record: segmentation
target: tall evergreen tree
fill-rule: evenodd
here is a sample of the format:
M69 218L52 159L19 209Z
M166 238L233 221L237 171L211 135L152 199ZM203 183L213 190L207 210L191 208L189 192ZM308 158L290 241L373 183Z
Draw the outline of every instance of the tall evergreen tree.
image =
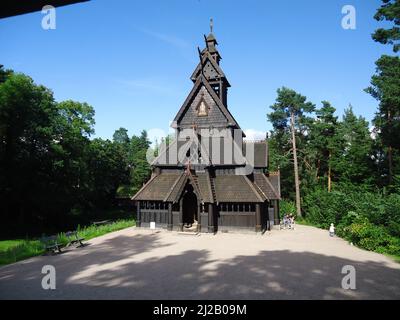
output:
M317 179L321 176L327 176L328 181L327 186L328 193L331 191L332 177L332 165L333 159L338 152L338 141L337 136L338 126L337 117L333 114L336 110L328 101L322 101L323 106L319 109L315 111L317 118L312 127L310 133L310 147L314 152L316 164L315 163L316 170L315 175Z
M284 87L277 90L277 96L275 104L271 105L272 112L267 116L272 123L274 128L281 131L284 131L289 128L292 147L293 163L295 185L296 197L296 207L297 215L301 217L300 188L299 168L298 161L296 139L296 131L301 130L301 127L307 119L306 114L313 112L316 106L310 102L306 102L307 98L291 89Z
M371 86L365 90L379 101L379 106L373 121L377 134L380 136L382 143L386 150L388 171L388 184L393 183L394 170L396 163L400 161L393 158L399 153L400 147L400 57L392 56L383 55L376 63L376 74L372 76L371 82Z
M351 106L345 110L342 122L340 124L338 131L339 146L341 150L341 154L333 160L333 166L342 182L350 184L369 185L373 184L374 178L372 172L373 163L372 156L372 140L368 122L361 116L357 117L354 113Z
M400 0L382 0L383 3L374 16L375 19L379 21L388 21L393 22L394 26L388 29L382 28L377 29L372 35L372 37L374 40L383 44L388 44L393 45L393 51L398 52L400 48L400 43L399 45L400 37Z

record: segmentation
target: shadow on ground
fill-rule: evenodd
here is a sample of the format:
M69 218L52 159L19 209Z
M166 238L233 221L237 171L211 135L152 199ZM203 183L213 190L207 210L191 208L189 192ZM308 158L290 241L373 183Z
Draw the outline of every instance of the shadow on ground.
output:
M92 246L74 250L64 255L49 257L39 257L16 264L0 268L0 299L350 299L400 299L400 271L375 262L360 262L308 252L292 252L287 250L273 251L262 251L256 256L237 255L229 259L213 260L211 251L205 249L184 251L177 254L168 255L169 247L175 245L173 241L160 240L160 235L156 234L136 234L132 236L121 235ZM54 265L57 272L57 290L42 290L41 285L41 269L44 264ZM356 290L345 290L341 288L342 277L341 270L344 265L353 265L356 269Z

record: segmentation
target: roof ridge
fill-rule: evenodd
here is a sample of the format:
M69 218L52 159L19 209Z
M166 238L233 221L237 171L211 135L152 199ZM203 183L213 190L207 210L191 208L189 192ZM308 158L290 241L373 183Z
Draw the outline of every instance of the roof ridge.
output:
M203 196L200 190L200 189L197 184L197 181L192 174L190 170L187 170L187 175L189 178L193 183L193 188L197 190L196 191L201 199L203 203L204 199Z
M167 200L174 190L176 186L182 177L185 173L184 170L179 177L176 179L174 183L170 189L168 193L164 199L163 202L167 201Z
M260 195L255 188L253 184L248 178L248 177L244 175L242 176L248 184L252 190L256 195L261 202L264 202L264 198L263 200Z
M277 198L278 199L280 199L280 196L277 195L279 194L277 194L275 189L271 182L269 181L268 177L264 174L262 173L261 175L263 176L265 180L269 185Z
M220 109L228 119L229 120L231 120L239 129L240 127L239 125L232 115L228 109L223 103L221 100L212 88L208 82L202 74L200 77L199 77L205 86L207 90L215 101L218 106Z
M253 183L254 185L257 189L258 190L259 190L269 202L270 199L269 198L257 184L258 183Z

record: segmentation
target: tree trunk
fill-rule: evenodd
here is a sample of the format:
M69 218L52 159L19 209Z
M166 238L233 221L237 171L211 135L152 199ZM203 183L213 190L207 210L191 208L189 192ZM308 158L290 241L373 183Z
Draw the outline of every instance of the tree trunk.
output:
M388 184L390 185L392 184L393 176L393 158L392 147L390 144L388 147ZM389 109L387 115L389 127L391 130L392 123L392 119L391 112Z
M331 156L331 152L329 149L328 166L328 192L331 192L331 162L330 164Z
M319 179L319 175L320 163L321 162L319 158L317 161L317 164L315 176L315 179L318 183Z
M295 180L296 200L296 206L297 216L301 217L302 216L301 212L300 195L300 185L298 169L297 152L296 146L295 131L295 125L294 112L291 112L291 121L292 141L293 152L294 168Z
M390 145L388 148L388 180L388 184L391 185L393 180L393 155L392 148Z

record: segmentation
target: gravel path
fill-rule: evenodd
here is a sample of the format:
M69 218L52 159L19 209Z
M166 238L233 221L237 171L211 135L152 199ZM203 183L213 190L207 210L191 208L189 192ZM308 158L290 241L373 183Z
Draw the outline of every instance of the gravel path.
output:
M184 235L174 232L144 230L129 228L90 240L85 248L75 248L57 256L40 256L0 268L0 299L400 299L400 265L385 256L359 249L338 238L330 238L326 231L306 226L297 226L296 230L275 230L265 235L220 233L216 235ZM56 270L56 290L44 290L41 286L42 277L41 270L44 265L53 265ZM353 265L356 271L356 290L346 290L341 288L342 277L341 270L344 265Z

